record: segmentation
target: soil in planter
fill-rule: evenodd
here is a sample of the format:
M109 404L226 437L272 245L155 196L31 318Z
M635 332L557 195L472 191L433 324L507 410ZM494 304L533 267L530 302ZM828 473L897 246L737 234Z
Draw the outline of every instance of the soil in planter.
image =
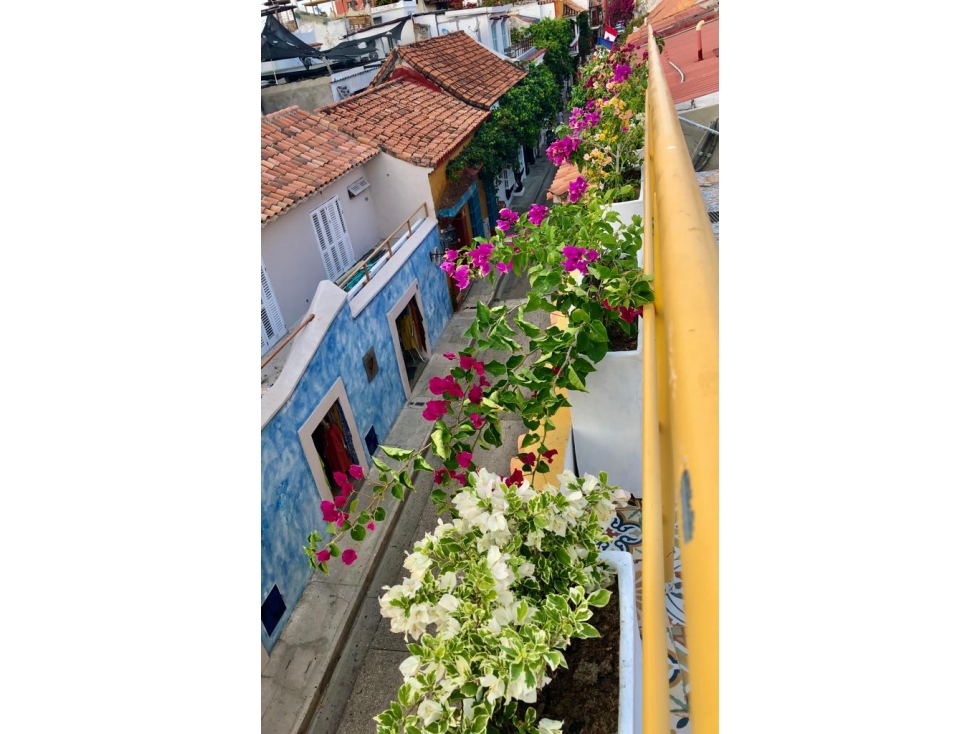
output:
M614 319L605 325L609 338L609 352L633 351L637 349L638 343L638 328L633 335L628 335L623 329L619 319ZM638 319L634 324L639 324Z
M538 701L534 706L538 713L538 720L544 717L565 722L561 730L566 734L614 734L618 727L619 666L619 605L617 599L617 589L613 585L609 602L604 608L596 609L590 622L600 633L600 638L574 639L564 653L569 668L558 668L551 681L538 694ZM522 705L518 711L518 720L522 718L526 705Z

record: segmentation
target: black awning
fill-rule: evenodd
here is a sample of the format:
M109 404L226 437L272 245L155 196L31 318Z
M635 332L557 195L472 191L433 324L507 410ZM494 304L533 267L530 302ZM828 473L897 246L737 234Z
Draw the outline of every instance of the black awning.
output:
M400 41L403 28L411 16L404 18L387 29L367 36L342 42L336 46L324 52L324 56L331 61L365 63L385 58L387 51L379 42L381 38L388 38L388 47L393 47L396 41Z
M262 33L262 55L261 60L264 62L296 58L321 58L323 53L306 44L286 29L273 15L268 15Z

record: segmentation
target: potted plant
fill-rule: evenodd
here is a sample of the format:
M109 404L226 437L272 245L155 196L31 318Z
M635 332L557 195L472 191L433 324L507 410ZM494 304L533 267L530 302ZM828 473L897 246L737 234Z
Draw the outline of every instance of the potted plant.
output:
M559 483L536 490L526 481L507 484L504 479L481 468L449 501L456 517L451 523L441 523L416 544L403 565L411 575L379 597L381 614L390 621L391 630L408 638L410 656L399 666L405 681L398 691L398 700L376 717L379 734L400 734L408 732L478 732L550 734L561 731L561 722L536 716L537 693L559 667L566 666L565 653L572 640L599 635L589 622L595 607L604 607L609 601L610 570L617 570L620 583L621 653L625 654L619 717L631 730L634 702L634 589L628 588L632 573L632 562L598 550L618 506L624 505L629 495L608 485L605 476L578 478L566 471L557 477Z

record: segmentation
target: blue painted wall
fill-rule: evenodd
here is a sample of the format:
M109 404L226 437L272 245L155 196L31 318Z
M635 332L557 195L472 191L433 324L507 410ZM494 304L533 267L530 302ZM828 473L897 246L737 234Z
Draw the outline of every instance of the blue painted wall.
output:
M270 637L260 623L263 646L270 651L302 593L312 572L302 548L310 531L324 529L320 508L320 496L297 433L339 377L343 380L365 455L369 454L363 439L373 425L382 444L407 400L397 364L396 348L386 316L416 278L431 351L452 315L445 274L429 260L429 253L438 245L438 229L434 227L397 274L356 318L352 318L348 302L338 313L291 396L262 431L262 576L261 603L276 584L286 604L286 613ZM362 358L373 346L380 370L372 382L368 383Z

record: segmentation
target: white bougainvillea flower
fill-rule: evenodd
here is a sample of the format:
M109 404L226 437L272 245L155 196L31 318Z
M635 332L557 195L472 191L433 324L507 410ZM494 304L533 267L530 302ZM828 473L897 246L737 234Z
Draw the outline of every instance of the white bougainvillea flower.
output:
M421 664L421 660L416 656L412 655L404 660L399 666L399 670L403 676L407 678L415 675Z
M538 723L538 727L540 734L561 734L563 722L553 720L547 718L543 718Z
M418 707L418 714L422 719L426 726L440 719L444 712L443 707L434 701L425 698Z
M491 703L503 697L505 693L504 683L496 676L492 674L488 674L479 678L480 685L487 689L486 700Z

